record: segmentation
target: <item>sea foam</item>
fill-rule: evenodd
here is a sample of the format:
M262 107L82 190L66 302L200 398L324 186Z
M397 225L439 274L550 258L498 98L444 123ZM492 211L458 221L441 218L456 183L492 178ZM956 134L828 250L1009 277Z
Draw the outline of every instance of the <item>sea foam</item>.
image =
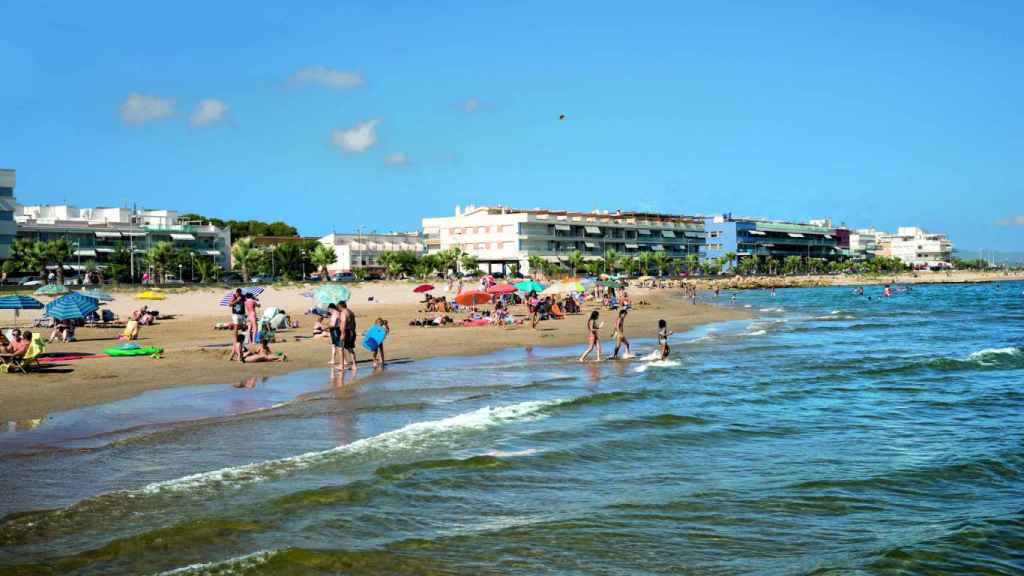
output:
M488 407L438 420L411 423L401 428L386 432L327 450L310 452L290 457L259 462L190 475L175 479L152 483L142 488L142 493L155 493L167 491L185 491L209 485L259 482L272 475L278 475L311 467L330 460L339 456L375 452L386 453L417 448L434 440L456 433L486 429L509 422L543 418L542 409L565 402L560 399L547 401L530 401L506 406Z

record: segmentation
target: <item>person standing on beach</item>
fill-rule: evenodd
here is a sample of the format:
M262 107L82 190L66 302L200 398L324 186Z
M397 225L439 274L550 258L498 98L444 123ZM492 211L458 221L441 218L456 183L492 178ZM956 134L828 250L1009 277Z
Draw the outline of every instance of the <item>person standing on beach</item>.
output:
M628 311L628 310L624 308L620 310L616 320L614 332L615 346L612 356L613 359L618 357L620 346L625 345L625 352L622 358L627 359L632 357L630 348L630 344L624 333L624 321Z
M342 346L340 325L341 317L341 313L338 307L335 303L328 304L328 328L331 345L331 357L329 365L336 365L336 354L341 350Z
M345 370L347 359L351 358L351 373L354 378L357 372L357 361L355 348L356 342L356 322L355 315L348 307L345 301L338 302L338 307L341 314L340 325L342 340L341 371Z
M601 347L599 339L599 331L602 325L598 322L599 316L599 312L595 309L591 314L587 321L588 343L588 347L584 353L579 357L579 362L585 362L592 351L596 351L596 360L601 362Z
M385 365L384 343L382 340L377 346L378 347L374 350L373 359L373 367L383 369ZM375 324L383 328L385 336L389 335L390 331L389 323L384 318L377 318Z
M244 308L246 316L249 339L250 343L254 344L257 330L257 318L256 309L259 305L259 304L255 297L250 293L245 295L244 302Z
M244 325L244 301L245 299L240 288L237 287L229 302L231 313L231 324L234 326L240 327Z

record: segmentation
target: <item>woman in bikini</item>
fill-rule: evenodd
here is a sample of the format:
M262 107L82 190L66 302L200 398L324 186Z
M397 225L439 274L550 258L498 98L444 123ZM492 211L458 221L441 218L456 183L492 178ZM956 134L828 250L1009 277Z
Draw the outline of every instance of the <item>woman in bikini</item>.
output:
M579 362L585 362L592 351L596 351L596 360L601 361L601 347L599 339L599 331L602 325L598 322L599 316L599 311L593 310L587 322L588 342L588 347L584 353L579 357Z

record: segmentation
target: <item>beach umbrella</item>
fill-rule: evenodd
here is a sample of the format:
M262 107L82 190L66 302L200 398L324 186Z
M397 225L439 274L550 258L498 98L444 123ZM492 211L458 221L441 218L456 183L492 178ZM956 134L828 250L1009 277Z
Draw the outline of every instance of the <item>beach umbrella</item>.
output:
M98 300L88 297L76 292L59 297L46 305L46 315L57 320L61 320L82 318L98 309L99 305Z
M80 294L97 300L101 302L109 302L114 300L114 297L110 294L106 292L99 290L82 290Z
M486 303L491 299L491 294L480 291L470 291L458 294L455 298L456 302L461 305L470 306Z
M495 284L495 285L488 287L486 291L489 294L507 294L516 292L517 290L516 286L509 284Z
M41 309L45 306L41 302L31 297L22 295L12 295L0 297L0 309L7 309L14 310L15 318L19 318L20 310L31 309Z
M166 295L162 294L162 293L150 290L146 290L137 294L136 298L144 300L161 300L166 299Z
M532 291L541 292L545 290L545 286L531 279L527 279L519 282L515 284L515 288L519 291L524 293L528 293Z
M264 292L265 288L256 286L244 287L240 288L243 295L251 294L256 298ZM221 298L219 302L219 306L228 306L235 292L231 291Z
M34 294L39 295L54 296L68 293L69 291L65 286L57 284L47 284L35 290Z
M313 292L313 297L316 302L320 304L324 304L337 303L343 301L348 301L350 297L350 293L349 288L335 284L328 284L316 288Z
M615 280L608 279L601 282L600 284L605 287L617 289L621 288L621 283Z
M426 284L421 284L413 289L413 293L420 293L429 292L435 289L434 285Z

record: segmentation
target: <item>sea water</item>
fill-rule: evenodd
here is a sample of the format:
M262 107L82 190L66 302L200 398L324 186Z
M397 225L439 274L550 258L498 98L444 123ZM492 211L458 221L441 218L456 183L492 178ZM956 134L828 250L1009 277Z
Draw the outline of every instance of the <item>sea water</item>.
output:
M791 289L720 296L720 304L752 311L754 319L705 327L673 336L671 362L646 362L657 326L629 325L638 359L580 365L572 360L581 349L518 349L470 359L439 359L394 366L383 374L330 390L326 371L314 370L244 386L198 387L170 393L221 404L229 414L181 422L151 414L149 425L139 420L147 397L47 418L35 430L0 433L0 574L914 574L918 573L1021 574L1024 565L1024 299L1021 283L924 286L884 299L878 286L859 297L847 288ZM282 398L311 390L322 390L290 403Z

